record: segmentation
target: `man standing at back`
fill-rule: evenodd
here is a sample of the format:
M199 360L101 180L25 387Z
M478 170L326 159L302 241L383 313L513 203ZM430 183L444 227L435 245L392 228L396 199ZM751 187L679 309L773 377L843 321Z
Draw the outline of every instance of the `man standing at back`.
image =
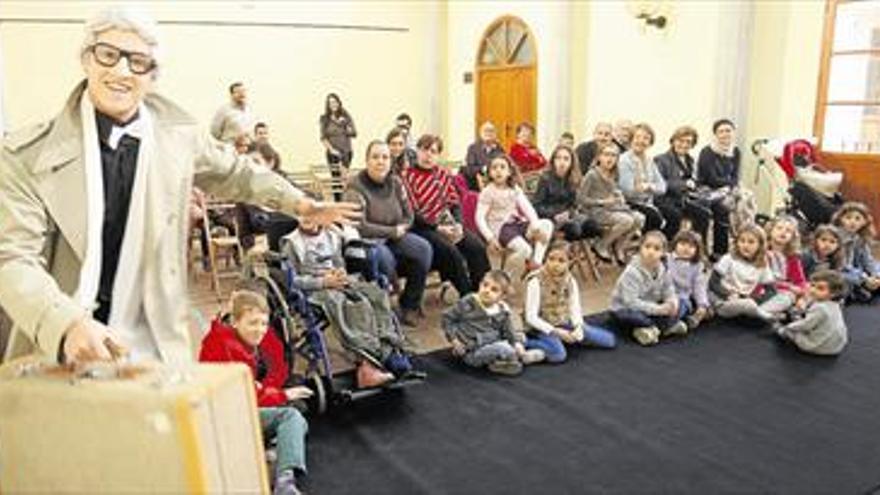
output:
M250 133L254 127L256 120L252 113L247 101L247 90L242 82L235 82L229 86L230 101L217 110L211 124L211 133L214 138L231 144L239 134Z

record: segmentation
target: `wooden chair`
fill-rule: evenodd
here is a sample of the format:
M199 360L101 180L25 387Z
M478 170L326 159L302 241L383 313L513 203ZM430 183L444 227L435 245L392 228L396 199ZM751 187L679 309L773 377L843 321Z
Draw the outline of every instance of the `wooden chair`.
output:
M346 171L338 164L314 164L310 166L310 172L313 176L317 191L323 199L328 200L335 198L340 197L345 190L347 185L347 180ZM338 176L332 173L339 171Z
M587 271L592 277L597 284L601 281L601 275L598 269L597 261L593 254L590 239L584 239L571 244L572 266L577 269L582 280L586 283L587 277Z
M245 254L239 238L239 231L237 219L232 215L232 232L218 234L214 229L210 217L210 211L220 214L233 211L237 205L229 203L208 203L204 209L203 224L206 230L208 241L209 271L211 275L211 286L217 295L218 299L222 299L220 282L221 278L237 278L242 274L237 264L243 262ZM225 260L226 270L221 271L218 261L221 257Z

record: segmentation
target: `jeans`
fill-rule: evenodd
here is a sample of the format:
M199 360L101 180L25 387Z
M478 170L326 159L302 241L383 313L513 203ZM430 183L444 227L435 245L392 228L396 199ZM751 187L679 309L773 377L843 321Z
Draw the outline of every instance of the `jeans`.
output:
M539 349L545 352L545 360L550 363L563 363L567 358L567 352L564 343L560 337L556 335L537 332L528 337L525 344L526 349ZM616 339L613 333L603 328L591 325L583 322L584 336L582 340L577 342L577 345L610 349L616 347Z
M650 327L654 326L662 331L669 328L679 321L678 317L671 317L667 315L649 315L642 311L630 309L611 310L612 317L616 325L620 330L628 332L641 327Z
M308 428L306 420L298 410L292 407L259 407L259 413L263 436L267 439L275 437L276 443L277 460L275 466L275 476L287 469L295 469L302 472L306 472L305 457L305 439Z
M483 367L499 360L507 360L511 361L517 359L517 354L515 349L508 341L499 341L468 351L463 357L464 364L474 367Z
M461 297L477 290L483 277L490 267L486 246L478 236L466 230L461 240L456 244L452 244L444 235L433 229L428 228L414 229L416 234L428 241L433 249L433 255L432 268L437 269L443 281L451 281Z
M383 244L378 245L377 254L379 269L389 280L393 280L397 273L398 263L406 279L406 285L399 298L401 309L414 310L420 307L426 283L426 279L432 262L433 250L429 242L423 238L409 232L399 239L389 239Z

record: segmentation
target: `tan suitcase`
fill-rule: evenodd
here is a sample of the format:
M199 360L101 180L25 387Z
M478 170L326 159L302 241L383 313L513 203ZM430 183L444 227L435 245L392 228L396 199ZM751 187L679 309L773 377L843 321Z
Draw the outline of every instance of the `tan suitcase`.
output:
M243 364L196 365L185 369L107 365L93 367L86 372L66 369L29 360L19 360L0 367L0 493L125 493L267 493L269 489L258 415L251 374Z

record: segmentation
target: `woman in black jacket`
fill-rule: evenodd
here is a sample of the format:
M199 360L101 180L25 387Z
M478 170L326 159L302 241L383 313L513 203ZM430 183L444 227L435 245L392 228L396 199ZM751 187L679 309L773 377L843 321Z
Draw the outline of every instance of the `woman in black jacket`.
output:
M540 176L536 191L532 202L539 217L549 219L554 222L555 228L563 232L566 240L573 241L594 237L601 234L601 228L592 220L573 216L577 192L582 178L577 157L570 147L560 145L555 148L550 157L551 166Z
M699 155L697 166L698 176L698 184L711 190L709 204L714 218L713 237L713 256L719 257L728 252L728 241L730 225L730 212L724 205L724 198L738 186L741 156L740 150L735 144L735 127L732 121L725 119L719 119L712 126L714 140L702 149Z
M693 127L683 126L675 130L669 141L670 149L666 152L654 158L655 163L667 186L666 193L662 196L655 198L655 203L667 221L663 230L668 239L672 239L679 232L682 219L688 218L696 232L700 233L705 241L709 223L712 213L707 204L700 204L696 196L696 177L694 160L690 153L698 139L697 131Z

